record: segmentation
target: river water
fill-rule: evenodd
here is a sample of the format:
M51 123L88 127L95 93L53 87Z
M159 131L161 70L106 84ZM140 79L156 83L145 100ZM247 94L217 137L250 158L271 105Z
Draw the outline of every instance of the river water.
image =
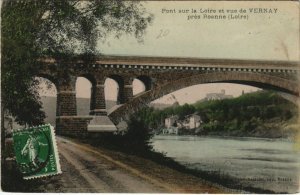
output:
M276 139L246 138L216 138L210 137L182 136L157 135L152 139L154 150L164 153L178 162L192 169L197 169L226 175L232 178L244 186L249 186L257 188L271 190L275 192L283 192L294 193L299 191L300 152L295 149L294 143L286 140Z

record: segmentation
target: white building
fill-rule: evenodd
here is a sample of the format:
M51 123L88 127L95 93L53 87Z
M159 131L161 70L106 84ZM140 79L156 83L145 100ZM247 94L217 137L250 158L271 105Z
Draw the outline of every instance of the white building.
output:
M186 118L182 121L178 121L177 123L177 127L181 128L190 129L198 128L201 125L202 121L200 116L195 114L190 115L186 116Z
M189 129L189 121L190 120L186 119L182 121L178 121L177 124L178 127L181 128Z
M199 115L193 114L194 115L190 115L189 120L189 129L191 129L198 128L200 125L202 121L201 122L201 117Z
M170 128L174 126L175 122L177 122L178 118L177 116L172 116L165 119L165 126L166 128Z
M186 116L184 120L178 120L178 116L172 116L165 119L165 128L163 131L164 134L178 134L178 128L193 129L197 128L201 125L202 121L200 116L195 114L190 115Z
M171 127L169 128L163 129L163 134L173 134L177 135L178 133L178 127Z

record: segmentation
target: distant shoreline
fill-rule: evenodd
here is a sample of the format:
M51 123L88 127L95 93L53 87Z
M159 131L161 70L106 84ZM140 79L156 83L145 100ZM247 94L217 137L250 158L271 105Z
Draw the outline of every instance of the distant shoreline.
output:
M256 137L252 137L246 136L248 137L238 136L229 136L211 135L184 135L166 134L156 134L152 137L154 138L156 136L166 137L168 136L172 137L170 136L189 137L193 137L206 138L210 138L227 139L248 139L261 140L278 141L278 140L283 141L292 142L294 141L288 138L272 138Z

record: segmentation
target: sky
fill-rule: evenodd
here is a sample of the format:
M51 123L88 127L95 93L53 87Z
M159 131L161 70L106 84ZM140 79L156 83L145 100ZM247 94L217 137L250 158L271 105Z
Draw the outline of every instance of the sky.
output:
M299 61L299 3L290 1L286 2L278 2L270 1L266 2L258 1L249 2L215 1L191 1L175 1L150 1L142 3L146 10L154 15L154 20L151 26L149 26L145 35L143 43L139 43L133 36L124 36L117 40L113 35L108 37L105 43L99 41L97 45L102 54L113 55L150 56L166 56L229 59L270 60L278 60ZM224 88L228 94L236 96L240 95L243 91L248 92L257 90L257 88L242 85L232 84L204 84L186 88L173 93L180 104L187 102L192 103L204 97L206 93L219 92ZM226 15L226 10L237 10L244 9L248 13L235 13L242 15L248 15L248 19L244 20L198 19L188 20L188 15L198 15L203 16L203 13L199 13L202 8L202 11L214 9L218 12L220 9L224 9ZM76 86L77 97L90 97L90 82L83 78L78 78ZM107 99L116 99L117 85L113 80L109 79L106 82L106 87L105 91ZM134 94L143 90L143 85L137 81L134 81ZM254 10L254 8L263 8L273 13L249 13L250 9ZM162 103L168 103L171 95L168 95L156 101ZM51 91L46 90L40 95L52 95L56 94L55 89ZM191 13L191 9L197 10L196 14L188 13L179 13L179 10L189 10ZM166 10L175 10L176 13L166 13Z

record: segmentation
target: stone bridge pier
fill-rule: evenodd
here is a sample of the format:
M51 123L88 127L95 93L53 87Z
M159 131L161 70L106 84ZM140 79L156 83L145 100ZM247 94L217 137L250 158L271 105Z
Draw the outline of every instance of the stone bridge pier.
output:
M57 116L75 116L77 115L76 100L76 95L75 86L76 78L73 77L68 79L60 78L58 79L57 88Z
M105 90L104 92L105 85L105 81L102 76L102 79L95 80L97 81L93 83L92 84L91 90L90 109L90 115L97 115L106 116L107 114L105 98Z
M105 93L105 82L108 77L114 80L118 83L117 106L120 106L130 101L133 97L133 87L132 83L134 78L129 76L103 75L96 75L95 78L96 82L92 83L91 94L90 113L93 117L89 122L88 127L87 125L87 130L93 132L108 132L115 131L118 129L111 121L108 117L108 110L106 106ZM123 127L126 128L126 126Z
M95 75L95 80L90 80L92 84L91 90L90 107L90 111L89 116L83 116L77 115L77 111L76 92L75 88L77 76L83 76L81 75L76 76L68 76L68 79L64 78L57 78L57 82L55 82L57 89L56 131L57 134L71 136L79 136L84 137L88 135L89 130L93 132L98 131L116 131L117 129L108 117L108 111L106 107L105 92L105 82L106 78L111 78L116 80L119 86L118 93L118 97L117 104L120 106L130 101L133 97L133 86L132 84L134 77L130 77L126 76L117 78L103 75ZM100 124L104 122L106 125ZM108 122L111 125L107 125Z
M57 91L57 95L56 126L56 133L60 135L71 135L69 136L78 135L84 135L83 132L87 130L86 126L88 121L93 118L89 117L77 116L76 92L75 87L76 81L76 77L72 76L65 77L61 76L63 77L58 77L55 83Z

